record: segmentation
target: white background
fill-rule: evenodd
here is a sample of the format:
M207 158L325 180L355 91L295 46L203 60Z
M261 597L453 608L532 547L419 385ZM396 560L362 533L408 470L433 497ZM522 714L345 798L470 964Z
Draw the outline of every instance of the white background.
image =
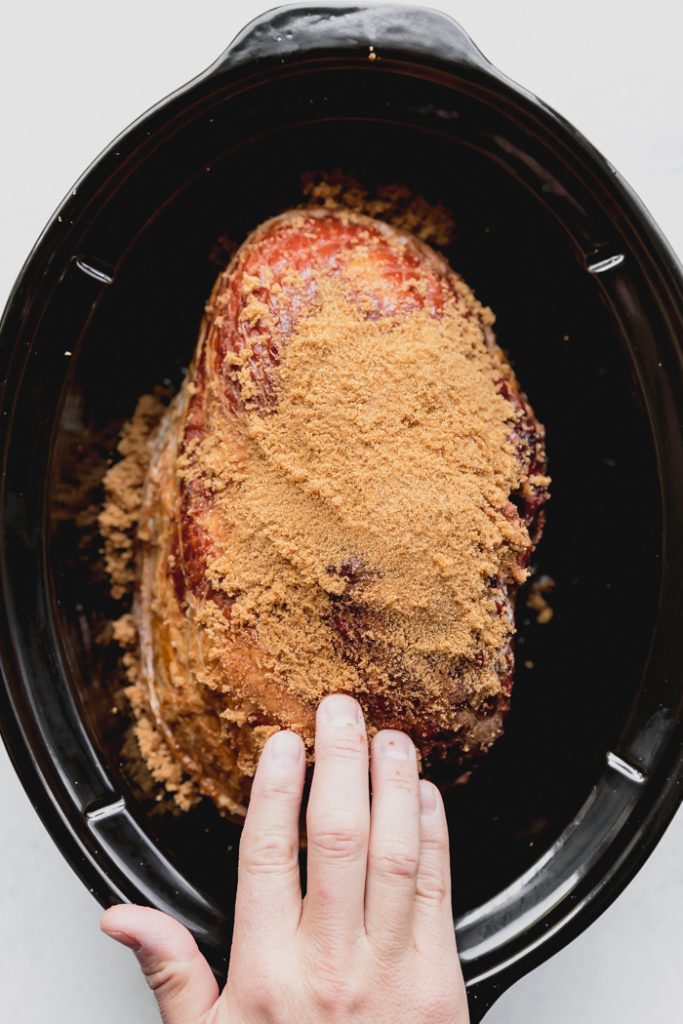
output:
M77 0L24 0L0 25L0 84L2 158L0 162L0 306L4 302L25 256L56 205L90 161L123 128L142 111L210 64L245 22L268 4L222 0L121 0L111 5ZM672 0L575 0L569 5L540 0L442 0L440 7L457 17L491 61L560 111L597 145L636 189L679 253L683 253L683 63L680 56L683 10ZM61 858L36 817L0 747L0 1019L8 1024L125 1024L152 1024L158 1017L131 955L98 934L98 907ZM657 850L624 895L583 936L504 995L486 1020L492 1024L680 1024L683 1016L679 979L683 949L683 817L680 812Z

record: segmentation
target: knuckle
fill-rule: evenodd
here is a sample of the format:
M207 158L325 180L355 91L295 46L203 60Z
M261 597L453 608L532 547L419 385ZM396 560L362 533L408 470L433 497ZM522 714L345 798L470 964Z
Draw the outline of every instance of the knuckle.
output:
M279 1000L272 980L265 975L259 974L250 978L248 986L245 990L249 1004L255 1013L265 1019L272 1020L277 1009Z
M422 836L421 845L425 851L432 852L440 856L449 852L449 840L446 832L439 830Z
M298 779L269 779L266 781L260 781L252 794L252 801L255 798L270 802L282 802L283 798L298 799L299 795L300 787Z
M342 733L332 738L330 738L325 745L327 755L338 761L354 761L358 759L362 752L363 748L359 734L349 735Z
M143 972L148 986L157 998L171 999L181 991L187 982L188 972L187 967L171 961L160 962L151 967L143 967Z
M378 846L371 851L370 860L371 869L381 875L388 877L415 879L418 873L419 859L418 855L414 852L404 842L397 841Z
M255 874L267 874L281 871L286 868L292 868L298 861L298 848L295 843L280 832L261 827L257 835L250 836L248 842L243 842L240 850L239 869Z
M329 821L320 821L311 823L308 830L308 845L313 852L327 859L344 860L354 860L364 855L367 842L367 830L359 825L350 822L346 823L337 823Z
M234 1015L239 1016L237 1007L248 1007L251 1013L249 1020L267 1021L271 1024L277 1024L286 1017L287 1008L291 1008L293 991L291 974L288 974L283 965L275 963L272 959L262 961L251 953L238 949L235 958L231 957L230 980L226 990L234 1005ZM234 1017L229 1011L228 1017L231 1022ZM220 1006L220 1000L216 1005Z
M396 771L396 774L390 774L385 776L382 781L384 789L408 793L413 797L417 797L418 791L416 780L410 775L404 775Z
M324 974L318 973L310 981L312 1000L317 1009L327 1018L332 1020L341 1019L346 1020L357 1015L363 1002L362 995L356 982L352 979L341 975L328 972Z
M445 879L440 873L436 872L426 871L421 868L418 874L416 894L419 899L430 904L443 902L448 894L448 887Z

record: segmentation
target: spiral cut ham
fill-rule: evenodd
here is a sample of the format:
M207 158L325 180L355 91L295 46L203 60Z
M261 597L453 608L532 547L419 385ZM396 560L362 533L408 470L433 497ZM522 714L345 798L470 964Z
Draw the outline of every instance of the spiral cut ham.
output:
M301 208L281 214L255 229L217 280L206 308L192 367L149 442L135 542L134 628L137 659L131 694L140 745L151 772L186 806L206 794L227 814L244 815L259 750L271 732L286 726L301 733L311 751L316 705L328 691L351 692L362 704L370 728L403 728L415 739L425 772L445 763L453 777L494 744L508 709L513 675L514 598L539 537L547 488L543 432L492 333L493 317L439 254L406 232L346 209Z

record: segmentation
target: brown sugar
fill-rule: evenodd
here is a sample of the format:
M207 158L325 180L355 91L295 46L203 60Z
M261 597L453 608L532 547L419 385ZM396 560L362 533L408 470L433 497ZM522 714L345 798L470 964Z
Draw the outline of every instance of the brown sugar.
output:
M144 395L139 399L133 417L123 426L117 449L122 458L107 471L104 480L104 486L107 499L99 516L99 528L105 540L105 565L111 581L112 596L118 600L131 590L135 577L134 548L140 513L144 481L150 458L149 442L163 414L164 405L156 395Z
M338 171L308 172L302 176L302 190L309 203L316 203L328 209L347 208L355 212L385 221L398 229L409 231L421 240L437 246L446 246L452 242L455 234L455 225L451 212L440 202L433 202L401 183L385 183L372 190L348 175Z
M222 541L206 572L211 585L232 600L229 625L217 604L208 602L199 612L202 626L212 638L210 658L220 676L224 632L257 629L260 645L283 686L316 702L330 689L387 688L393 666L431 692L445 728L449 709L438 707L445 666L483 650L497 651L508 626L487 608L489 578L500 571L519 582L523 575L513 557L515 542L523 548L526 534L496 513L519 483L519 467L509 435L507 402L497 393L491 365L480 345L481 329L454 304L437 323L427 312L369 323L334 284L319 281L320 304L303 319L291 339L277 382L278 412L264 417L256 409L246 412L244 448L238 451L221 429L206 436L181 464L181 474L199 475L214 494ZM355 666L339 658L326 623L330 601L350 592L353 571L377 641L363 627L368 643ZM466 684L473 694L498 688L493 666L490 673L475 672ZM245 360L238 373L246 391ZM359 253L358 275L367 272Z
M547 575L542 575L531 582L528 592L526 602L527 607L536 613L536 617L538 624L544 625L552 621L554 614L554 610L548 602L545 595L552 593L556 585L555 579Z

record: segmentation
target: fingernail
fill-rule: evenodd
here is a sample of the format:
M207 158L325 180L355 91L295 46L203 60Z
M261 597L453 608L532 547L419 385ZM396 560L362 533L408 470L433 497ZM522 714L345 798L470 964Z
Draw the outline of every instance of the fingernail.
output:
M415 757L414 745L408 736L404 733L398 731L389 730L378 733L377 742L380 755L390 758L401 760L406 760L411 757Z
M430 815L437 809L437 798L435 788L431 783L421 780L419 785L420 803L420 813L425 816Z
M302 745L301 741L297 735L290 731L284 730L273 735L269 740L267 745L269 753L274 759L282 761L287 760L295 763L299 761L302 755Z
M107 935L119 943L136 952L138 952L142 947L139 941L124 932L118 931L105 931Z
M345 694L334 694L325 698L321 703L319 709L320 722L338 728L352 726L358 727L363 725L363 716L359 704L351 697Z

